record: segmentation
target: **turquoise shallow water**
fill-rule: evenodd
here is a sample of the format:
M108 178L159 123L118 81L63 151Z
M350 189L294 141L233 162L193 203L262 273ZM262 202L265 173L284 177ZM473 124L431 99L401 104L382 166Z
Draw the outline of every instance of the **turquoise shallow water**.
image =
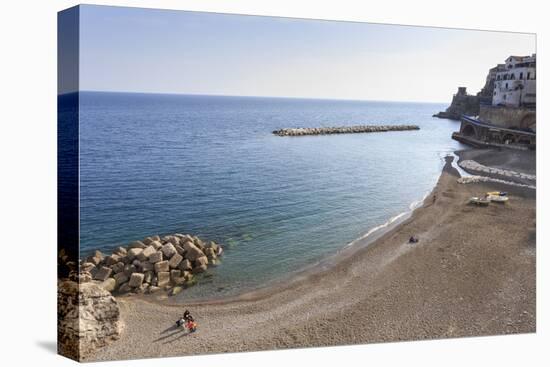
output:
M83 255L97 248L107 251L119 245L157 233L191 233L228 245L222 265L208 272L212 275L184 294L186 298L218 297L238 294L244 290L259 287L327 256L391 218L409 209L410 204L419 200L433 187L443 165L442 156L460 147L449 137L457 127L457 122L432 118L433 113L446 107L438 104L262 98L81 92L80 97L80 187L81 251ZM273 130L285 127L334 126L356 124L418 124L422 129L414 131L326 136L280 137L270 134Z

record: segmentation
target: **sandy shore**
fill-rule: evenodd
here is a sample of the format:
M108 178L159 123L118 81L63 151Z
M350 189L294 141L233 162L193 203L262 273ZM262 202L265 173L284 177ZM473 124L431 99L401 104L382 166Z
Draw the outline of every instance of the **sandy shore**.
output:
M458 174L448 162L431 196L411 217L368 246L344 257L328 270L310 274L290 283L249 295L243 299L189 306L164 305L135 297L120 298L121 313L126 326L121 339L89 356L87 360L123 359L303 347L532 332L535 332L535 190L487 184L460 185L456 182ZM511 201L505 205L493 204L486 208L466 205L469 197L493 190L507 190ZM199 331L189 335L171 326L187 307L199 322ZM416 245L406 241L412 233L421 239Z

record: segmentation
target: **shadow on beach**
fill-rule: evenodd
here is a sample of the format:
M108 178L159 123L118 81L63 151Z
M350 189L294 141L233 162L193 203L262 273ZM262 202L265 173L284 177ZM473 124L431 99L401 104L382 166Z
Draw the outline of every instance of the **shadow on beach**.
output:
M154 340L153 341L153 342L157 342L164 341L163 345L164 344L172 343L173 342L180 339L180 338L188 335L185 328L181 328L175 325L173 325L168 328L162 331L160 334L167 334L162 336L161 336ZM169 339L173 337L176 337L172 339Z

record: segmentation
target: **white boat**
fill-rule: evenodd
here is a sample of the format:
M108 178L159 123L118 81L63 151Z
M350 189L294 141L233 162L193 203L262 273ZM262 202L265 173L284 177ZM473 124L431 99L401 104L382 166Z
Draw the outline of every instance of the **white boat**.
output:
M488 206L490 202L490 200L486 198L478 197L471 197L469 201L470 204L474 204L480 206Z
M487 199L493 202L500 203L504 203L508 201L508 196L493 195L489 195L488 194Z

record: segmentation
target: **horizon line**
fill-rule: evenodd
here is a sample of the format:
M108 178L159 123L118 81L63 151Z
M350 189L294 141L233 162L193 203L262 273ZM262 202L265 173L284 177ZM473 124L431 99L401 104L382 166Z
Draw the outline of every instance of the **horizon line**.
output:
M255 98L289 99L316 100L362 102L379 102L402 103L423 103L434 104L451 103L447 101L429 101L411 100L407 101L401 100L387 100L365 99L332 98L326 97L303 97L279 96L257 95L243 95L198 93L159 92L128 91L91 90L77 90L79 91L74 91L59 93L56 95L60 96L77 93L89 92L96 93L108 93L131 94L145 94L162 95L185 96L194 96L217 97Z

